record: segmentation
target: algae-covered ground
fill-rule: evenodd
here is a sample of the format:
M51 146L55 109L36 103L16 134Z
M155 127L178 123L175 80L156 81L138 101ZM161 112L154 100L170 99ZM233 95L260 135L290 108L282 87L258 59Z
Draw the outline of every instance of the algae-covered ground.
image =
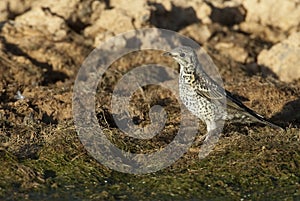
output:
M286 132L275 132L266 128L252 129L248 135L242 135L238 133L231 133L221 139L213 152L203 160L199 160L196 153L188 153L172 166L157 172L145 175L132 175L110 170L98 163L86 153L80 143L72 125L65 125L64 127L56 128L49 126L41 130L56 139L48 144L43 144L35 157L22 159L18 158L7 151L1 151L1 198L7 200L13 200L27 198L31 200L295 200L299 199L299 133L294 129L290 129Z

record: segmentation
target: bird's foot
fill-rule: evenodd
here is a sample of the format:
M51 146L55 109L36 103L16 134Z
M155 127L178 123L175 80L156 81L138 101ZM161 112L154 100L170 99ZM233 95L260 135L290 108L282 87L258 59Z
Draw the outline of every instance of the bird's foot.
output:
M215 145L218 141L221 134L221 129L216 128L216 129L210 131L205 135L201 137L202 144L200 150L200 151L198 155L200 159L202 159L204 158L211 152Z

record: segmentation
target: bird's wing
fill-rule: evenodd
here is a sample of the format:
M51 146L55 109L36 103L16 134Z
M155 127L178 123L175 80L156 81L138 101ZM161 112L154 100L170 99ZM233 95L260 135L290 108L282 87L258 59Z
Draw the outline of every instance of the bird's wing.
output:
M229 91L225 90L227 101L227 106L231 108L231 109L235 109L235 110L247 112L253 115L254 116L259 114L256 113L252 110L246 106L238 99L232 95Z
M249 108L245 105L238 99L235 97L228 91L222 87L216 82L212 79L204 72L203 73L201 77L197 74L193 75L195 76L194 81L195 81L194 85L195 89L196 92L203 97L205 97L213 101L219 101L217 102L224 100L226 97L226 102L227 106L234 110L243 112L248 115L253 117L260 121L266 121L264 117L258 114Z
M196 92L200 95L209 99L214 100L219 100L225 98L226 98L226 94L225 90L221 87L209 77L204 75L205 76L200 76L196 74L195 75L194 82L193 86L194 86Z
M194 74L194 87L196 92L203 97L205 97L211 100L220 101L225 100L222 98L226 98L226 103L228 108L229 107L232 109L242 112L248 116L253 118L260 122L276 128L282 129L281 127L273 123L269 122L266 118L252 110L245 105L238 99L235 97L228 91L222 87L216 82L212 79L204 72L202 76L198 74Z
M195 74L195 90L198 94L203 96L211 100L219 100L225 98L227 102L227 106L240 111L244 111L249 112L250 110L254 113L253 111L243 104L240 100L236 98L228 91L222 87L215 81L211 78L204 72L202 72L202 76L198 75L200 74Z

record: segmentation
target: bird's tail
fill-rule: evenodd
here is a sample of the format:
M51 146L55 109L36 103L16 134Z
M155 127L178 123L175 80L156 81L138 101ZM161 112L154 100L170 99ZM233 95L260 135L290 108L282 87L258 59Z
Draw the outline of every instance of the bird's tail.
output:
M277 129L284 130L282 127L271 122L261 115L252 110L243 104L242 102L235 98L233 96L229 91L225 90L226 91L227 103L228 108L238 110L247 116L251 119L255 121L259 122Z
M251 115L255 117L259 122L274 128L277 129L284 130L284 128L276 124L271 122L261 115L258 114L254 112L255 114L255 116L251 114Z

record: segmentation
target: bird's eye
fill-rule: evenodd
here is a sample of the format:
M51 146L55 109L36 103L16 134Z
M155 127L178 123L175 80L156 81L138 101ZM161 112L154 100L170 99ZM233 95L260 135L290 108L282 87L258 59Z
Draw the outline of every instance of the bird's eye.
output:
M185 57L185 53L180 53L180 57Z

